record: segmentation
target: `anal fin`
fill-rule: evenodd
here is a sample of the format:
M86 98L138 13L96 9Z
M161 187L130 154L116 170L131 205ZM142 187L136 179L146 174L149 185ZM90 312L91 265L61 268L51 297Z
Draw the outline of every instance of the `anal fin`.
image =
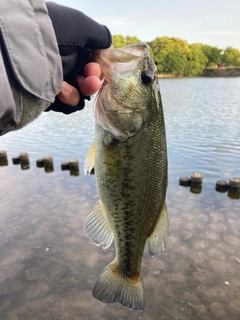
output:
M104 207L100 200L98 204L87 218L85 223L84 226L84 231L88 238L99 247L101 244L104 249L109 247L112 243L113 239L113 233L107 219L104 208Z
M161 254L163 250L165 250L167 245L168 237L168 218L166 205L165 202L160 213L158 220L152 233L148 238L148 242L149 252L152 256L157 256Z

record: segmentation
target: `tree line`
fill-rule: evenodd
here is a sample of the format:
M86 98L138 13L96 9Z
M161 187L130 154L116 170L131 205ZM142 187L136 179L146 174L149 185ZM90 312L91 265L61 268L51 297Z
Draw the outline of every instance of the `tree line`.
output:
M197 43L190 44L185 40L179 38L163 36L164 37L159 37L148 43L150 49L150 53L157 67L158 73L188 76L193 76L200 75L205 68L210 68L219 65L223 65L227 67L240 67L240 50L232 47L228 47L224 50L217 47L205 44ZM134 36L113 35L113 46L117 48L136 43L141 42L141 40Z

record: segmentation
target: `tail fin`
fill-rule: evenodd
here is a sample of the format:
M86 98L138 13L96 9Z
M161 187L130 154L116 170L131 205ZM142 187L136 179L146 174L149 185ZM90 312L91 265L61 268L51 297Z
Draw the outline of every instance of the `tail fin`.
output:
M140 310L144 310L144 295L142 281L140 275L137 279L133 279L125 277L116 269L116 265L115 261L111 262L102 273L94 285L92 295L97 299L104 303L113 303L117 302L121 303L124 307L128 307L131 309Z

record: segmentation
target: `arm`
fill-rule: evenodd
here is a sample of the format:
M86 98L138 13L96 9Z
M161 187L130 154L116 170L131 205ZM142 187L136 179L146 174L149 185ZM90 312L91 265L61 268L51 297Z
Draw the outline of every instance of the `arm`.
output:
M79 73L88 77L84 67L89 61L87 55L92 49L111 46L111 36L107 28L100 25L83 14L79 11L48 2L46 7L45 1L39 0L26 1L0 0L0 98L0 135L4 134L9 131L21 128L39 116L43 110L51 110L70 113L83 108L85 95L92 94L85 82L90 79L78 77ZM62 102L69 103L75 92L76 99L77 107L72 107ZM73 92L69 94L70 98L66 98L66 89L72 88ZM59 98L55 98L60 91ZM63 82L64 79L69 83Z
M35 0L31 1L26 1L2 0L0 3L0 94L1 98L0 103L0 135L14 129L19 129L34 119L54 101L56 96L61 89L62 85L62 67L54 32L44 1Z

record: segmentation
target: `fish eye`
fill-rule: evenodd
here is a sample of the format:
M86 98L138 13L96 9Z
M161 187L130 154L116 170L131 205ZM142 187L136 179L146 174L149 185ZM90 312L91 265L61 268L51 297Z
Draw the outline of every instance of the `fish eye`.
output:
M151 83L152 79L151 74L149 72L145 71L144 70L141 74L141 80L143 84L147 85Z

